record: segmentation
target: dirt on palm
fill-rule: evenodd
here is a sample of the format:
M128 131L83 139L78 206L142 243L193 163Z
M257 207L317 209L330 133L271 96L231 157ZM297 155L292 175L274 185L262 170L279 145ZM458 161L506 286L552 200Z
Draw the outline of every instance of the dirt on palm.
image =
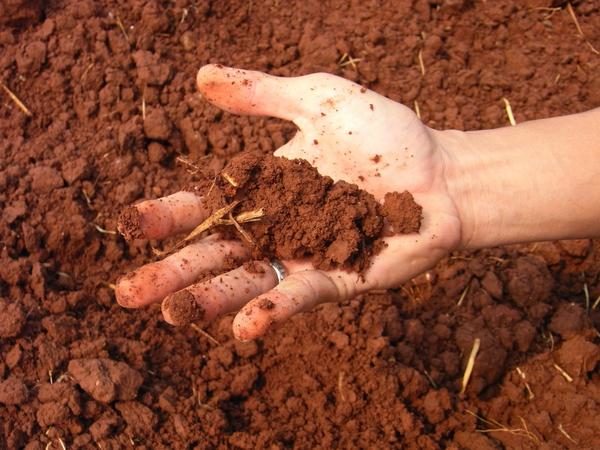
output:
M341 75L417 109L429 127L479 129L508 125L503 97L509 100L518 121L588 110L600 104L599 14L597 2L572 2L583 37L564 3L540 0L487 2L404 0L392 2L281 1L80 1L12 2L2 5L29 4L2 17L0 36L0 140L0 447L10 449L83 448L404 448L497 449L501 448L600 449L599 408L600 242L591 240L543 243L452 254L434 269L396 290L375 293L341 304L328 304L298 316L257 342L239 343L232 338L230 315L207 327L213 342L191 326L176 329L163 323L158 305L134 312L117 306L110 286L122 274L152 259L153 242L137 241L128 245L116 232L117 211L138 200L165 195L199 182L198 166L217 173L242 149L270 153L294 135L294 126L277 120L231 116L204 102L195 91L195 71L210 62L295 76L321 70ZM475 339L481 343L468 389L460 396L462 376ZM6 92L8 88L32 114L28 116Z

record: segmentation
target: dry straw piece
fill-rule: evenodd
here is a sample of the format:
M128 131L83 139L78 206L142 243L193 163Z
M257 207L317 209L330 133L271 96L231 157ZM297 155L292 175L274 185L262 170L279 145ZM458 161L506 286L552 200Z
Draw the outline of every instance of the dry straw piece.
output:
M226 181L234 187L238 187L239 185L235 179L226 173L222 171L221 175Z
M341 400L345 402L347 400L346 399L343 388L344 378L344 372L339 372L338 377L338 390L340 394L341 398Z
M505 104L505 108L508 119L511 126L516 126L516 122L513 113L511 105L509 101L506 97L501 98Z
M437 384L433 379L430 374L427 370L423 370L424 374L434 389L438 389L438 385Z
M13 101L27 116L32 117L33 114L31 112L25 105L4 83L0 82L0 85L7 94Z
M95 63L93 62L91 62L86 68L81 76L81 81L84 82L90 70L94 67Z
M465 299L469 289L469 284L467 284L467 285L461 294L457 303L457 307L460 307Z
M584 34L577 17L572 6L570 2L568 2L566 8L574 23L576 27L578 33L580 37L582 37L585 41L585 42L592 51L594 53L600 56L600 52L593 46L589 40L587 40Z
M199 225L187 236L183 240L183 242L187 242L195 238L205 231L216 226L220 224L221 219L231 212L239 203L239 201L235 201L230 204L218 210L209 217Z
M465 370L462 381L462 385L460 395L463 395L465 392L473 370L475 362L476 357L480 347L480 338L475 338L467 364Z
M534 433L529 430L525 421L520 415L519 418L524 428L509 428L501 423L493 419L487 419L477 414L470 410L466 410L466 412L475 417L482 422L488 426L494 427L495 428L481 429L476 429L477 432L482 433L505 432L518 436L523 437L529 439L538 445L540 444L540 440Z
M554 363L553 365L558 372L564 377L567 382L571 383L573 382L573 378L561 367L558 364Z
M109 18L113 19L121 31L129 47L129 37L127 33L124 25L119 16L120 15L115 15L111 12L108 13Z
M417 101L418 100L414 100L414 106L415 112L418 118L421 119L421 115L419 105Z
M520 367L517 366L516 369L517 372L522 379L528 392L528 396L529 400L531 400L535 398L535 396L529 384L526 379L526 375L525 374Z
M153 247L152 250L155 255L161 257L166 255L178 249L184 244L200 236L204 232L219 225L234 226L250 243L255 244L249 234L239 225L243 223L254 222L260 220L265 214L264 209L260 208L256 210L243 212L233 216L231 212L241 202L235 201L218 210L206 219L184 238L173 247L167 250L162 251ZM226 216L229 218L224 218Z
M58 441L61 450L67 450L66 446L64 442L60 436L59 436L55 439ZM53 449L54 445L53 446L54 441L50 440L45 446L45 450L49 450ZM53 430L53 427L50 427L45 433L47 437L48 436L50 435L51 430Z
M200 334L206 338L211 342L217 346L220 346L221 344L219 341L207 332L195 324L191 324L190 326L196 331Z
M184 158L180 156L176 157L176 161L181 163L185 165L191 169L187 171L189 172L187 173L194 174L200 172L200 168L196 165ZM216 182L216 175L213 181L213 182L213 184L207 194L208 196L212 190Z
M115 235L118 233L115 231L107 230L96 224L93 224L97 231L103 234L110 234Z
M577 444L577 440L576 442L566 431L561 422L561 424L558 425L558 429L567 439L575 444Z
M237 230L250 244L255 245L255 242L252 238L241 226L232 215L231 210L228 215L229 219Z
M420 69L423 77L424 75L425 77L426 71L422 54L422 50L419 50L418 54L418 58Z
M600 296L597 296L599 297L595 300L593 305L592 306L592 310L595 310L598 306L600 303Z
M235 220L239 223L244 223L257 221L261 219L265 214L264 210L265 209L261 208L256 210L251 211L243 212L235 216Z
M348 53L344 53L340 59L338 61L338 66L342 68L347 66L349 65L354 69L352 70L357 71L357 63L361 61L363 59L359 58L355 58L351 57Z
M143 121L147 120L146 119L146 86L144 86L142 96L142 105L141 103L142 117Z

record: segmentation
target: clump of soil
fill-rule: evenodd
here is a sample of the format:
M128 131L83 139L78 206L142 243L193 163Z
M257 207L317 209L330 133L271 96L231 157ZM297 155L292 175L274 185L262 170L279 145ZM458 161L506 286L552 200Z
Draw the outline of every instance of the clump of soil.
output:
M320 175L317 170L304 160L290 160L259 152L243 152L232 159L210 186L198 189L210 211L228 211L227 215L242 217L246 213L260 216L256 220L220 230L225 233L240 233L244 241L252 246L255 258L274 257L282 259L310 258L315 266L321 269L329 269L341 266L358 271L366 269L371 257L385 246L381 238L384 233L386 217L398 233L417 233L421 225L422 208L414 200L410 192L386 194L384 206L379 204L373 195L345 181L334 181L329 177Z
M397 233L407 234L417 232L420 228L422 217L422 207L415 202L411 193L407 191L400 193L396 192L386 193L384 197L383 208L382 212L389 224L390 234Z

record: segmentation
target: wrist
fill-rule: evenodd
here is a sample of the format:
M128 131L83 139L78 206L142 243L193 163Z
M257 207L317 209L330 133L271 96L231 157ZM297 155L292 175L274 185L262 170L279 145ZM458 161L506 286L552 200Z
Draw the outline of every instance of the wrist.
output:
M477 205L483 203L484 189L478 175L478 167L483 164L473 147L467 132L456 130L431 130L444 160L444 176L449 196L453 201L457 211L461 225L461 236L458 248L465 249L477 247L478 236L487 234L481 228L490 226L478 217Z
M459 248L474 249L509 244L568 238L572 224L564 223L554 214L558 211L552 199L558 195L561 187L569 181L551 165L544 165L540 159L549 156L539 154L536 148L525 145L520 140L525 139L515 128L500 128L498 129L467 132L452 130L439 132L440 145L446 161L446 182L449 194L455 203L461 223L461 237ZM551 190L550 185L557 191Z
M461 223L461 248L479 248L499 245L537 241L600 236L600 171L598 162L600 153L600 108L589 112L568 116L526 122L516 126L489 130L466 132L451 130L433 132L445 161L445 178L449 195L455 203Z

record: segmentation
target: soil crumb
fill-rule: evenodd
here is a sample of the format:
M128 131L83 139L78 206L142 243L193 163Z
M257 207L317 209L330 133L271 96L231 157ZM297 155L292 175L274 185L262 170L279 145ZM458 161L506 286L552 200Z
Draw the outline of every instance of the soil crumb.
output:
M136 397L139 388L143 381L141 374L126 363L105 358L99 358L95 359L72 359L68 365L68 374L78 383L81 388L97 401L103 403L108 403L118 400L130 400Z
M383 210L383 214L392 228L392 233L400 233L404 234L411 233L415 233L419 231L421 225L422 215L422 207L415 202L411 192L405 191L402 193L394 192L386 194L384 198Z
M214 187L204 194L205 202L211 211L217 211L238 201L232 215L262 210L264 214L260 220L239 224L254 244L254 257L288 259L309 258L317 268L326 270L338 267L361 272L367 268L371 258L383 247L381 239L384 228L384 216L388 216L392 221L395 232L413 233L419 230L422 209L408 192L388 194L392 204L384 207L369 193L352 184L342 181L333 182L331 178L322 176L308 162L301 160L290 160L257 152L243 152L230 160L216 180ZM234 227L227 227L222 233L242 233Z

